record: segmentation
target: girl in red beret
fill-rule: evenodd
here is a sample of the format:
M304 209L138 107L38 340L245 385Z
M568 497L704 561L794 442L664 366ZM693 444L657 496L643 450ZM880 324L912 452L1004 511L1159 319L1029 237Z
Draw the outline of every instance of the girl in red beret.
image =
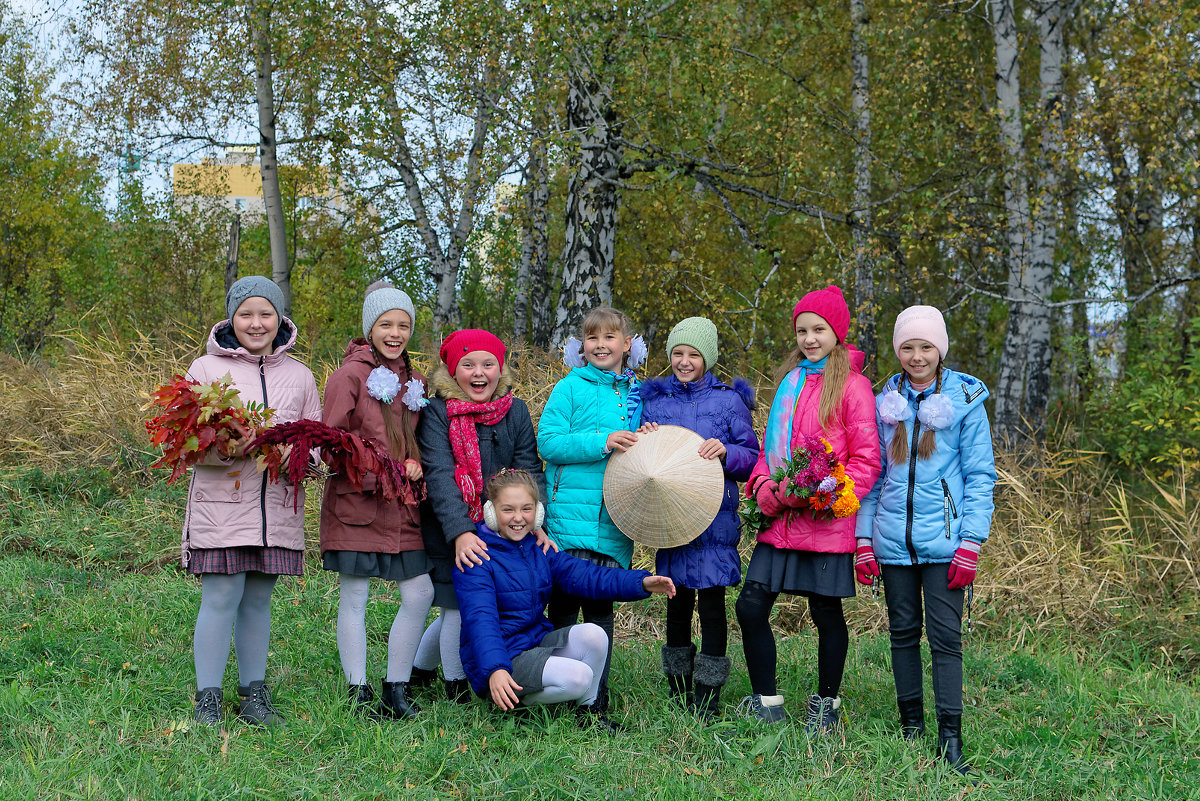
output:
M486 544L476 535L476 526L483 518L485 479L505 468L526 470L545 494L545 479L528 405L512 394L513 377L506 363L506 347L499 338L484 329L463 329L447 335L438 352L442 363L430 376L430 402L423 412L417 432L428 495L421 517L425 549L433 563L434 603L442 611L422 637L413 672L413 685L431 685L436 679L436 666L441 663L447 698L463 703L472 697L459 653L461 620L452 582L453 569L466 570L489 559ZM543 531L538 528L539 542L549 547Z

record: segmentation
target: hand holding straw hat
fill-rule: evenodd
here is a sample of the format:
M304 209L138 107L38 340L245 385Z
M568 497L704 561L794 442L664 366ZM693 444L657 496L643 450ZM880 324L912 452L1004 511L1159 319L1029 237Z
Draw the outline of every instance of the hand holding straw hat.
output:
M612 453L605 473L603 495L609 514L619 529L634 541L656 548L677 547L693 540L711 525L720 507L724 494L723 470L719 460L702 458L698 452L704 440L697 434L683 427L664 425L653 431L639 434L638 439L627 451Z

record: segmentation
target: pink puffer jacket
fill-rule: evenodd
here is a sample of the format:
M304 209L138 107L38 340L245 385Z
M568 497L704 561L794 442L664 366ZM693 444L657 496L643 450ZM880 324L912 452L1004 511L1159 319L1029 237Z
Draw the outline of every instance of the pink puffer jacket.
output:
M296 502L289 483L269 484L265 473L259 473L252 458L225 462L211 455L193 468L183 532L183 559L186 566L188 548L203 549L242 546L267 546L304 550L304 494ZM276 346L271 356L255 357L237 343L228 320L216 324L210 332L206 355L196 359L188 369L188 377L203 384L230 377L243 402L259 401L274 410L273 423L292 422L302 418L321 420L321 403L313 375L307 367L286 353L296 341L296 327L283 317L277 342L286 337L286 342Z
M791 439L792 444L809 435L823 436L830 442L837 457L855 483L854 493L860 500L870 492L881 470L881 466L873 388L869 380L855 369L848 377L841 404L827 433L818 422L818 407L824 375L811 375L802 388L793 420ZM758 541L780 548L824 553L854 553L856 516L838 519L815 518L809 509L788 509L757 537ZM748 497L759 481L769 476L764 448L745 486Z

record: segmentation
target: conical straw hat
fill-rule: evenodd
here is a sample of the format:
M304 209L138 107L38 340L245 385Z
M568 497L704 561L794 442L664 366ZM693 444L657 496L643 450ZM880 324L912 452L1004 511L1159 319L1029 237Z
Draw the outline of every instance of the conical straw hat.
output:
M678 426L664 425L655 431L639 435L638 441L625 452L613 452L605 472L603 492L605 504L612 519L619 529L634 541L656 548L674 547L690 542L711 525L721 505L724 493L722 464L719 459L704 459L697 453L704 440L696 433Z

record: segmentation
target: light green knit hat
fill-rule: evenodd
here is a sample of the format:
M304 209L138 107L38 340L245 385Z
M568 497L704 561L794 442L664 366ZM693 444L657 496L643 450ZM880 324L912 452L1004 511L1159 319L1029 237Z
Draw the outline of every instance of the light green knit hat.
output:
M686 345L694 348L703 356L705 369L711 371L718 361L718 335L716 326L711 320L701 317L689 317L677 323L671 331L667 341L666 347L668 358L675 347L679 345Z

